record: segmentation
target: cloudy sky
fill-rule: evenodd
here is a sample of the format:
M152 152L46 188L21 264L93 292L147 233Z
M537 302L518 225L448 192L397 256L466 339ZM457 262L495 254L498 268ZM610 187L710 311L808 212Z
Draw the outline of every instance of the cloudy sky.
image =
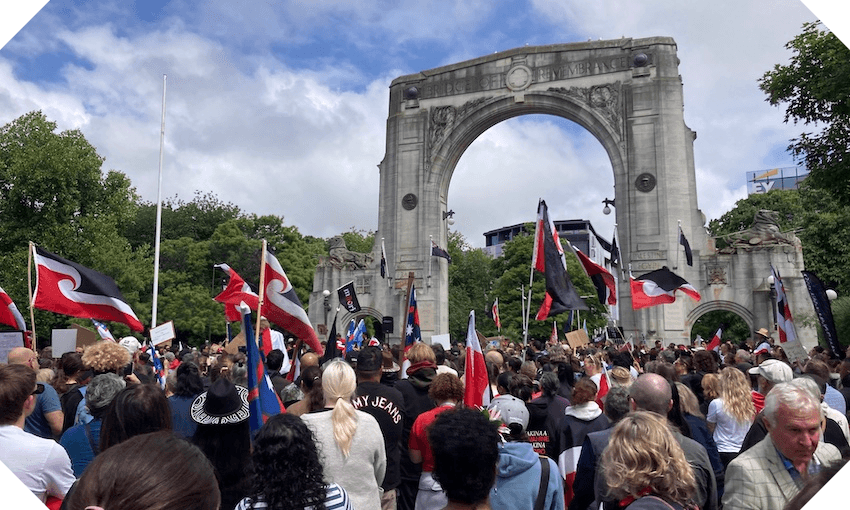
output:
M776 63L787 63L790 53L783 46L815 17L799 0L753 0L698 2L675 0L518 1L466 0L462 1L232 0L52 0L0 50L0 123L4 124L29 111L40 109L62 129L78 128L106 159L105 168L126 172L144 200L156 201L163 74L167 75L167 109L163 196L190 200L196 191L210 192L250 213L279 215L304 234L326 237L351 229L377 229L379 165L384 156L389 83L396 77L517 47L625 37L672 36L677 43L684 90L686 124L699 134L694 146L700 207L709 219L718 217L746 195L745 172L795 165L785 148L801 128L783 123L783 111L766 103L756 80ZM455 227L475 246L483 246L484 231L533 219L538 197L546 198L554 219L589 218L603 235L613 229L613 215L603 217L601 200L614 195L611 164L598 141L572 122L552 116L526 116L499 123L476 140L460 160L449 190L449 207L457 212Z

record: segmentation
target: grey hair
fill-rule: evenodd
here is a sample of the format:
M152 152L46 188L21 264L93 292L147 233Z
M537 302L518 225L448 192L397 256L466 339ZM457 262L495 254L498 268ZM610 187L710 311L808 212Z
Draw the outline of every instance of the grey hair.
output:
M617 386L610 389L604 398L604 403L605 415L614 423L618 422L621 418L630 412L629 393L629 387Z
M88 385L86 391L86 405L90 411L104 408L113 400L115 396L125 388L126 384L123 378L114 373L108 373L95 376Z
M560 382L557 375L553 372L544 372L540 378L540 386L542 391L547 395L557 395L560 388Z
M802 389L808 391L817 402L820 402L822 394L819 387L818 383L813 379L809 377L804 376L791 380L789 384Z
M765 405L763 410L764 416L770 425L775 427L778 424L776 420L779 407L784 404L789 410L795 411L807 409L816 409L821 420L823 419L823 411L820 405L819 398L815 398L813 393L802 385L807 383L796 383L796 380L788 383L778 383L771 389L765 399ZM815 391L819 394L817 390L815 383Z

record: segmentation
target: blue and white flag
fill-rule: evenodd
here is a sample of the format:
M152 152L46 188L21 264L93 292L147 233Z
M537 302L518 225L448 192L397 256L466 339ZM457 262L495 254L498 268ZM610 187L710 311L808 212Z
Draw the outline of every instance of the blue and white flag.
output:
M152 362L155 375L158 382L162 389L165 389L166 384L163 364L156 350L153 345L149 343L147 348Z
M349 337L346 346L346 353L351 351L356 346L360 348L367 334L365 323L362 318L352 333ZM352 319L352 324L354 322Z
M97 332L101 338L101 339L106 340L110 340L116 342L113 336L105 324L95 319L91 319L93 324L96 328Z

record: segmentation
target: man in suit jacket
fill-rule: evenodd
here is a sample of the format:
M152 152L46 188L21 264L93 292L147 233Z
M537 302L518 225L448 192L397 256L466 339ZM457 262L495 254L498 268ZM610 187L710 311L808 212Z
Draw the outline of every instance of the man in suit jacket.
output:
M779 383L766 396L764 414L768 437L740 455L729 464L726 474L726 487L723 499L723 510L755 509L762 510L781 509L800 489L807 478L815 474L826 464L841 459L840 451L832 445L820 441L823 412L819 404L810 393L789 383Z

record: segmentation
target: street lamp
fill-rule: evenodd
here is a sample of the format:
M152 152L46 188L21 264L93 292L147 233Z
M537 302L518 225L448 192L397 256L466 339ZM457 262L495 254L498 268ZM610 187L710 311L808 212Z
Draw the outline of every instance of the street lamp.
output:
M442 216L443 220L447 220L447 224L452 226L455 222L453 218L453 217L455 213L452 209L448 211L442 212Z
M611 213L611 209L610 205L616 207L615 203L615 199L608 199L607 197L601 202L605 205L603 209L603 214L608 215Z
M832 289L827 289L826 291L826 295L829 301L834 301L838 296L836 291Z
M327 329L327 324L328 314L331 309L330 301L330 297L331 293L329 290L325 289L322 293L323 297L324 311L325 312L324 317L324 322Z

